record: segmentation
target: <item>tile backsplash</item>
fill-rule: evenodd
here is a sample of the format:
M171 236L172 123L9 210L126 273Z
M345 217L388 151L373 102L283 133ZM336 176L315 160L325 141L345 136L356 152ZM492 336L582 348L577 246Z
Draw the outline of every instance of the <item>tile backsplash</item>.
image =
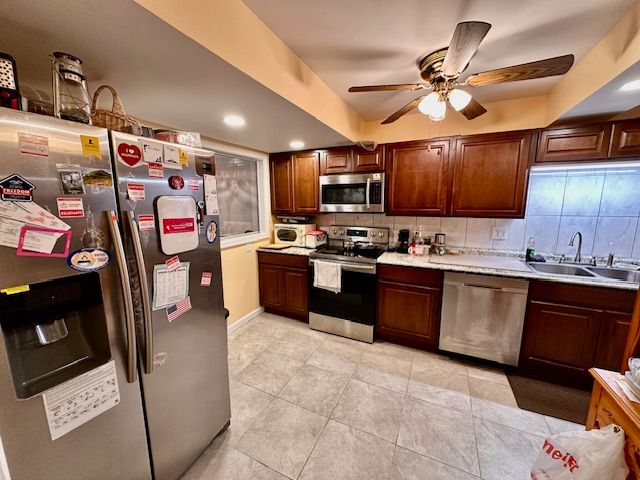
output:
M568 245L573 232L580 231L583 236L582 255L587 257L593 255L601 257L613 252L617 257L640 258L640 167L631 165L611 167L600 165L585 169L569 169L558 167L551 169L532 169L525 218L517 219L388 216L384 214L324 214L317 217L318 226L340 225L377 226L390 228L394 242L400 229L407 228L413 233L420 225L426 234L433 236L437 232L446 233L448 246L490 249L506 251L524 251L529 236L533 235L536 242L536 250L541 253L575 255L576 248ZM492 227L507 227L507 240L492 240Z

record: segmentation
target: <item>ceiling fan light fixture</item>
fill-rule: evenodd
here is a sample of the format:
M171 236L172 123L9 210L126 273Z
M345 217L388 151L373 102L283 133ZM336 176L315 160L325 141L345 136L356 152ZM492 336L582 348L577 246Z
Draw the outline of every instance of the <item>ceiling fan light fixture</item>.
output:
M457 112L463 109L468 105L472 98L472 97L468 92L458 89L454 89L449 92L448 99L452 106Z
M446 101L442 101L438 100L432 108L429 114L430 120L435 121L440 121L444 119L446 114Z
M638 80L631 81L624 84L619 88L619 90L624 91L632 91L640 89L640 79L636 79Z
M422 113L426 115L430 115L437 108L437 104L439 101L439 96L436 92L432 92L426 96L422 99L418 105L418 110Z

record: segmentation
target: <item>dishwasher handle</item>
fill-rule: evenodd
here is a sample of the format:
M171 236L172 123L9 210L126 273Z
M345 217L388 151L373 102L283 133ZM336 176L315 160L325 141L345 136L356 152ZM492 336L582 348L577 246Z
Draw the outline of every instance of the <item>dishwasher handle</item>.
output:
M445 280L444 283L446 285L450 285L460 287L478 288L488 290L512 293L519 293L526 294L527 292L526 290L515 288L501 287L489 285L462 282L458 282L449 280Z

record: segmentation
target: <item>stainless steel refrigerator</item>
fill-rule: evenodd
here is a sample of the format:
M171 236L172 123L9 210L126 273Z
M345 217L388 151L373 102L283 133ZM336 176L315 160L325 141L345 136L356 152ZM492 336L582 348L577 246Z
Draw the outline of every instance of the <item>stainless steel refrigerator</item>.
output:
M0 343L0 436L12 479L177 479L230 420L227 362L226 322L224 318L213 153L132 136L71 122L0 108L0 322L3 337Z

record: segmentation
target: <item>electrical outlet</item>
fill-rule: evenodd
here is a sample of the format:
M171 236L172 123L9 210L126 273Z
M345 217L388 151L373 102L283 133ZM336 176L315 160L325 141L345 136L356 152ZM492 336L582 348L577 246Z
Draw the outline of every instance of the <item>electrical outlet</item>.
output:
M253 248L253 245L251 243L247 243L246 245L245 243L245 252L248 253L252 252Z
M492 240L507 240L508 236L508 227L492 227Z

